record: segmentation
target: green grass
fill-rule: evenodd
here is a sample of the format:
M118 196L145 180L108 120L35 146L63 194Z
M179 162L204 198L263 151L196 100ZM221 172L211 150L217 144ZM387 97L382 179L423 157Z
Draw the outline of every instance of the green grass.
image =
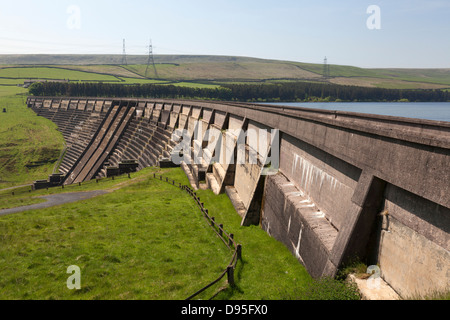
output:
M256 80L261 81L269 79L304 79L319 78L319 75L310 72L301 68L294 64L280 61L264 61L260 60L252 61L211 61L203 62L199 61L185 62L178 64L156 64L157 71L160 78L176 81L215 81L232 80L236 81L245 80ZM145 75L146 65L129 65L125 67L132 72L143 76ZM148 75L153 78L153 69Z
M0 98L7 96L22 94L26 94L28 91L29 90L20 87L8 85L9 86L0 85ZM0 107L3 108L7 105L2 102L4 101L0 101ZM0 112L2 110L1 108Z
M359 299L355 288L339 281L328 280L325 284L321 281L314 281L304 268L283 244L275 240L258 226L246 227L241 227L241 218L236 212L226 193L216 196L211 190L198 190L197 194L206 205L212 215L216 220L224 223L226 229L231 230L238 242L242 244L243 249L243 262L238 264L237 273L238 282L236 288L228 288L220 293L216 298L230 300L283 300L290 299L299 300L320 299L318 291L323 299ZM332 295L330 289L338 287L337 288Z
M169 85L179 86L181 87L200 88L206 88L211 89L220 88L220 85L213 84L209 84L192 82L173 82L171 83L166 83Z
M170 82L162 80L144 79L136 78L132 78L120 77L121 82L122 80L121 84L167 84L169 83L170 85Z
M125 177L78 185L31 192L25 187L0 192L0 208L8 208L41 202L40 195L101 189L113 189L119 185L123 188L101 197L63 206L0 217L0 299L184 299L216 278L230 261L230 252L205 224L192 200L173 186L146 178L156 169L147 169L133 175L132 181ZM224 224L227 231L235 234L237 241L243 245L243 261L239 263L236 272L237 288L219 290L225 286L224 280L197 298L206 299L218 292L216 299L234 300L299 298L292 293L300 290L306 298L314 282L305 270L284 246L258 227L245 228L240 226L240 219L226 195L215 196L211 191L199 191L200 196L216 220ZM27 183L48 177L62 147L62 137L52 122L37 116L25 106L25 96L1 96L0 103L7 107L8 113L0 113L0 176L3 181L0 188ZM82 268L83 289L75 292L66 289L66 268L75 264ZM167 171L165 175L184 184L189 183L181 169ZM25 165L38 160L44 164L28 169ZM196 213L200 221L191 221ZM193 222L199 229L194 230Z
M104 180L98 184L94 181L64 189L59 188L41 191L35 194L92 190L98 188L116 190L111 193L92 199L48 209L38 210L0 217L0 299L20 299L112 300L178 300L186 298L218 277L230 261L232 252L222 243L203 218L194 201L186 193L167 183L152 178L152 173L160 170L156 168L148 168L132 175L132 180L125 177ZM243 260L238 262L236 273L236 288L227 287L224 280L200 295L197 299L237 300L320 299L355 299L352 289L333 280L313 281L304 268L283 245L272 238L257 226L248 228L240 226L240 219L226 195L215 196L211 191L197 191L198 195L216 221L223 223L226 231L234 234L236 241L243 246ZM81 291L72 291L66 288L67 275L66 271L71 264L81 267ZM162 174L183 184L189 183L182 169L163 169Z
M45 202L45 200L36 197L36 194L23 190L23 194L17 194L17 190L13 196L13 190L7 190L1 191L0 189L0 210L13 208L35 204ZM31 187L24 187L23 189L31 190Z
M154 55L159 78L158 80L151 67L148 76L156 81L192 81L202 83L219 84L224 81L244 82L249 81L256 81L297 80L314 81L322 79L323 69L323 64L307 63L239 57L214 56ZM129 65L119 65L122 56L112 55L40 55L18 56L1 56L4 65L0 67L0 82L6 78L21 79L37 78L46 79L69 79L73 81L92 81L115 82L123 80L127 83L148 83L145 76L147 56L128 56ZM368 86L367 81L373 82L375 86L386 88L444 88L450 85L450 69L403 69L397 68L371 69L331 64L330 69L330 75L344 84L353 85Z
M129 84L171 84L177 86L184 86L198 88L216 88L220 85L191 82L182 82L170 80L158 79L146 79L136 71L145 74L146 65L138 65L134 66L65 66L55 67L37 66L33 67L15 66L11 66L0 68L0 96L3 89L7 94L23 93L25 89L14 87L30 80L68 80L72 82L99 82Z
M4 188L16 185L27 184L40 179L46 179L52 171L54 164L57 160L63 147L63 138L56 125L47 119L38 116L31 110L26 107L26 97L18 95L12 96L1 96L2 88L10 89L6 93L11 94L16 87L4 87L0 86L0 188ZM3 108L6 108L7 112L3 113Z
M80 71L95 73L110 75L117 77L132 78L138 78L136 77L142 78L142 76L128 70L124 66L118 65L61 65L60 67L66 69Z
M43 202L40 197L43 196L55 194L66 193L80 192L98 190L99 188L108 189L116 187L117 185L128 184L130 181L127 176L121 176L114 179L110 178L101 179L98 183L97 180L93 180L82 183L82 185L74 184L62 187L57 187L46 189L36 190L32 190L31 185L27 185L7 188L8 189L0 189L0 210L18 207ZM140 177L145 171L133 174L133 179L139 179Z
M388 78L414 82L432 83L446 85L450 86L450 69L371 69L379 75L379 77L384 77Z
M15 79L4 78L0 78L0 86L12 86L23 85L26 80L27 82L27 79L19 79L13 78Z
M55 67L9 67L0 69L0 78L30 79L57 80L84 81L99 81L110 82L119 81L116 77L112 75L100 74L91 72L77 71L71 70Z
M136 299L184 299L215 278L227 266L232 254L214 234L199 213L190 197L181 190L154 180L147 180L100 197L64 206L8 216L0 219L0 299ZM78 265L82 271L82 289L78 291L68 290L66 286L67 275L65 270L72 265Z

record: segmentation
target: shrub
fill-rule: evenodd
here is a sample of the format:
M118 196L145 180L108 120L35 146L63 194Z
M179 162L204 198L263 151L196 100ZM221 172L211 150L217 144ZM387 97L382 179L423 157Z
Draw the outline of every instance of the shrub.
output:
M337 280L329 277L324 278L316 279L312 281L306 289L305 293L301 298L301 300L360 300L360 294L356 284L341 280Z

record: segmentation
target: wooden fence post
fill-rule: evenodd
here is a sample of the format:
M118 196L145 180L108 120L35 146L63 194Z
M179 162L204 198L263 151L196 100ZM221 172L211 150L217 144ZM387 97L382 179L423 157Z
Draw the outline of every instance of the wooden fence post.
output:
M234 275L234 270L233 266L228 266L227 271L228 281L229 285L233 287L235 286Z
M235 234L230 234L229 237L230 237L229 241L229 245L232 246L233 245L234 235Z
M237 247L237 258L238 260L242 260L242 246L240 243Z

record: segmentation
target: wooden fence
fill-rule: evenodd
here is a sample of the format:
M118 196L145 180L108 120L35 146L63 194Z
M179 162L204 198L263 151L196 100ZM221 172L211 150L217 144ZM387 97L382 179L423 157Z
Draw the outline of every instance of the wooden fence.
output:
M194 191L189 186L183 185L160 175L154 173L152 178L166 182L188 193L196 203L203 216L217 235L229 249L233 251L233 254L229 264L220 275L219 277L187 298L186 300L190 300L220 281L226 276L229 285L233 287L235 286L234 272L238 261L242 259L242 245L237 243L234 238L234 234L225 231L223 224L219 224L214 217L210 215L209 210L205 208L204 204ZM0 195L0 197L5 196L13 196L33 192L32 186L25 186L14 189L10 192L6 192ZM96 179L96 182L102 181L108 179ZM130 173L127 178L131 178ZM64 189L64 185L59 187ZM79 183L80 187L83 184ZM112 180L114 180L113 176Z
M230 262L221 274L213 281L187 298L189 301L220 281L227 275L228 284L233 287L235 286L234 272L238 261L242 259L242 246L235 241L234 235L225 231L223 224L219 224L214 217L210 216L209 210L205 208L204 204L194 191L188 186L177 183L173 180L155 173L153 176L155 178L173 185L187 192L193 199L196 203L202 214L217 235L229 249L233 251L233 254Z

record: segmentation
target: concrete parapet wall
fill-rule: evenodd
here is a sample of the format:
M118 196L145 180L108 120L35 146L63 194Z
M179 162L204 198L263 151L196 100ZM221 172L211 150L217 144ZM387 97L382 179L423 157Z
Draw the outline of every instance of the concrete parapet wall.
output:
M182 164L183 168L195 187L209 187L216 193L227 192L244 224L259 224L272 236L284 243L314 277L333 276L342 265L356 256L368 263L380 265L382 276L402 297L448 289L450 284L449 230L450 220L450 123L363 114L255 104L151 99L117 99L29 97L28 106L53 112L65 109L105 114L113 106L131 103L138 107L135 117L140 119L129 132L126 145L133 145L133 137L139 137L140 152L136 147L132 153L142 158L141 167L157 162L157 157L169 155L175 144L168 136L181 137L184 129L191 135L190 148L184 152L193 160L199 150L204 156L200 163ZM246 137L244 148L240 149L238 131L267 130L268 136ZM264 176L268 155L279 158L278 174ZM244 150L247 160L252 154L257 154L257 163L235 164L239 150ZM272 128L280 131L279 148L274 148L270 134ZM220 139L212 143L211 136L217 133ZM263 138L269 149L260 149ZM156 134L136 135L139 130Z

